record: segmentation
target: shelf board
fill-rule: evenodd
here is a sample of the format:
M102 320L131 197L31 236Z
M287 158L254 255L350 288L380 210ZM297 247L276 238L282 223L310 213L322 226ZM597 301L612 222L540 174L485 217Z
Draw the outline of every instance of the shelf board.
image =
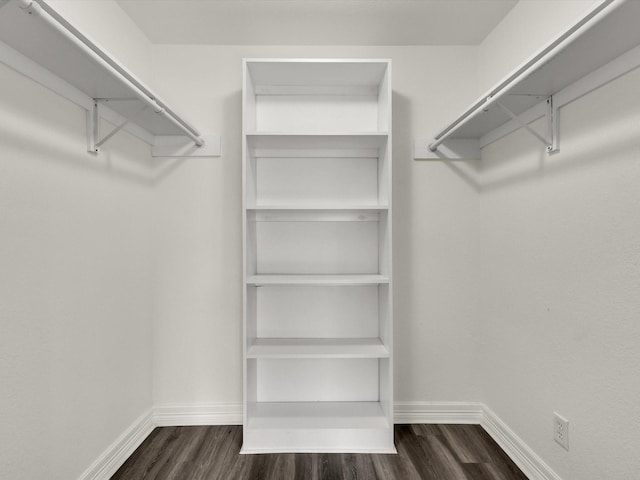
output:
M308 209L302 208L286 209L278 208L276 209L251 209L247 211L248 215L248 221L267 222L374 222L379 222L381 218L381 211L386 211L386 209Z
M147 96L167 111L173 113L157 96L107 52L94 42L84 33L80 34L97 47L100 53L89 52L89 48L70 39L71 33L64 33L54 26L55 22L69 26L77 31L78 29L56 12L55 7L43 1L33 4L35 11L32 15L22 9L19 2L13 0L0 8L0 41L18 54L3 53L9 58L19 58L14 65L21 67L20 71L71 99L85 108L89 108L88 102L93 103L93 99L112 99L108 104L108 108L125 118L131 119L135 116L133 122L151 135L170 136L184 136L184 131L164 115L159 115L150 108L140 111L147 104L139 99L140 92L129 83L123 81L113 68L105 65L110 62L125 72L148 92ZM45 5L54 15L47 13L40 4ZM47 77L46 84L38 79ZM53 18L53 24L43 17ZM52 73L56 80L48 79ZM47 73L40 73L39 66Z
M389 132L251 132L246 134L247 142L250 148L259 149L306 149L321 148L348 149L379 148L385 145L389 136Z
M475 148L482 147L519 128L519 124L495 103L496 99L515 115L520 116L527 123L542 117L545 113L544 105L548 97L554 96L554 108L558 108L597 88L640 65L640 50L633 55L633 61L615 62L621 58L634 52L640 44L640 29L636 27L640 14L640 2L633 0L606 0L600 2L574 24L555 38L494 87L478 99L456 119L436 135L435 140L446 134L446 139L442 145L442 153L456 150L467 151L472 149L463 143L472 139L479 140ZM415 150L417 158L437 158L443 156L428 151L426 147L432 140L416 140Z
M384 346L379 338L260 338L254 340L247 352L247 358L277 358L282 359L293 358L388 358L390 354L388 348Z
M383 80L389 64L388 60L370 60L366 59L358 60L348 59L340 60L332 59L328 60L322 59L246 59L246 65L252 81L259 93L264 94L274 87L286 87L290 89L294 87L316 88L343 87L376 88L375 94Z
M272 211L276 212L303 211L310 211L308 212L318 211L385 211L389 209L388 204L369 205L347 204L312 204L306 205L303 203L298 203L294 204L282 204L278 205L274 204L262 205L254 205L247 207L247 211Z
M333 275L321 274L315 275L277 274L258 274L247 277L247 285L257 286L278 285L310 285L333 286L366 285L389 284L389 276L374 274L351 274Z
M379 402L284 402L280 403L272 402L249 402L247 425L249 429L382 429L389 428L389 421L383 411Z

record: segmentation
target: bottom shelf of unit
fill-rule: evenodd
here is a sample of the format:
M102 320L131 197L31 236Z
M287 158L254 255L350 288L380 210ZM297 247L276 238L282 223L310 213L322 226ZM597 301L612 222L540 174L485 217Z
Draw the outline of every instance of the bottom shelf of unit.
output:
M243 443L241 453L267 453L290 452L302 453L319 452L381 453L396 453L393 441L393 424L384 413L379 402L256 402L248 404Z
M323 428L327 429L340 428L389 428L389 422L381 407L380 402L259 402L257 403L249 403L247 424L248 428Z

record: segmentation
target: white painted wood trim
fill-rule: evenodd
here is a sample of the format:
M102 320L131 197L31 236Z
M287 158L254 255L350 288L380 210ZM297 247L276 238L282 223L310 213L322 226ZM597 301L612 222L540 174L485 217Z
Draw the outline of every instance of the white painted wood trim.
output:
M259 274L247 276L246 284L259 286L268 285L323 285L327 286L356 285L377 285L389 283L389 277L385 275L369 274L339 274L335 275L331 274L303 274L299 275L289 274Z
M258 85L253 88L256 95L330 95L339 96L343 95L347 96L378 96L378 86L365 86L333 85Z
M478 424L482 421L483 409L483 405L479 403L457 402L395 402L394 407L394 424L414 424L427 423L434 424L438 423L445 424Z
M287 449L287 453L302 454L314 453L317 454L345 454L345 448L332 449L316 448L311 449L297 448ZM397 452L396 448L390 449L371 449L369 448L365 449L349 448L349 454L361 454L365 455L369 454L396 454ZM271 449L267 448L263 449L257 448L242 448L241 454L278 454L282 453L282 449L278 448Z
M457 402L396 402L394 409L394 424L408 423L482 424L485 407L482 403ZM209 403L205 404L175 404L159 405L154 408L153 418L155 426L217 425L239 425L243 423L241 403Z
M207 425L241 425L243 422L243 412L242 403L204 403L202 404L171 404L159 405L154 408L153 415L153 421L156 426L184 426Z
M483 412L481 425L530 480L562 480L560 476L556 473L519 437L490 409L485 405L483 405Z
M148 436L156 426L153 421L153 410L150 409L136 420L96 459L77 480L108 480L129 457L135 450Z

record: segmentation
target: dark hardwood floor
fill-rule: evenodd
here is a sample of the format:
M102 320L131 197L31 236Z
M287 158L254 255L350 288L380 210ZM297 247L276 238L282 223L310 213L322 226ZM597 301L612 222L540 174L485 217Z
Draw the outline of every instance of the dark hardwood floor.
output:
M525 476L479 425L396 425L395 430L396 455L338 454L289 454L239 455L242 438L242 426L161 427L155 429L151 434L116 473L111 480L245 480L411 480L422 479L445 480L528 480Z

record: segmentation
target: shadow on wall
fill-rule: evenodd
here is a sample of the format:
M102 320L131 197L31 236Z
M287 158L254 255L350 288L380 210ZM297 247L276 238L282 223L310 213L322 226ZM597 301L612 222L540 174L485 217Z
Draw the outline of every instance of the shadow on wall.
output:
M125 132L119 132L120 139L113 139L96 154L87 151L86 145L76 141L75 132L73 141L62 142L63 135L56 139L39 137L36 142L32 133L22 128L4 129L0 130L0 143L7 148L26 155L19 155L20 161L31 160L29 161L54 162L69 168L79 169L98 174L117 178L135 184L152 187L161 183L187 161L192 161L197 159L209 161L215 157L151 157L151 148L142 141ZM139 149L143 144L147 154L132 154L133 148ZM108 131L114 126L104 121L104 130ZM241 162L237 161L237 169L240 176ZM66 135L66 140L72 138ZM222 185L228 185L227 181Z
M233 205L237 205L237 213L239 219L241 212L242 192L240 188L242 171L242 150L241 145L242 119L241 115L242 109L242 91L239 90L227 96L222 101L222 111L210 111L206 113L210 118L219 117L224 119L220 133L222 141L222 152L220 157L190 157L170 158L164 157L152 158L153 178L153 185L160 184L186 161L193 162L203 161L208 162L213 160L221 162L222 170L219 178L215 185L221 193L221 197L226 200L232 199Z
M53 108L47 111L41 112L27 102L16 100L17 95L4 97L1 107L2 115L0 119L0 144L5 148L5 161L38 162L49 164L55 163L61 168L73 169L121 180L142 186L152 187L160 183L186 161L195 157L180 157L174 158L164 157L152 158L150 148L143 141L124 131L119 132L105 144L98 154L88 152L85 137L85 110L74 105L64 104L65 111ZM105 133L110 131L116 126L102 119L101 128ZM209 161L210 157L196 157Z
M477 192L489 192L544 178L563 175L578 168L586 168L595 163L606 161L624 160L623 153L635 150L634 161L640 160L640 138L638 134L639 119L636 106L635 119L632 111L618 112L617 116L609 119L604 127L597 113L592 112L587 119L572 135L568 135L563 145L562 139L563 125L560 126L560 152L548 155L543 147L525 131L521 130L514 132L497 143L483 148L482 160L437 160L448 167ZM531 125L540 130L542 124L537 122Z
M412 344L410 340L414 334L411 307L415 302L415 285L412 279L416 277L416 265L410 254L414 247L411 218L413 218L412 185L411 178L413 165L412 154L411 102L409 98L394 91L392 95L393 108L392 115L393 161L393 196L392 200L394 215L393 225L394 313L394 329L395 343L403 347L396 350L394 374L396 381L396 392L402 396L408 393L400 391L408 387L414 378L420 378L420 373L415 369L419 367L412 361L408 361L415 356L411 349Z
M228 256L230 252L235 252L236 257L232 264L239 266L243 265L242 250L236 246L242 244L242 199L243 195L242 178L242 90L240 89L225 97L223 101L223 120L221 135L224 140L222 154L219 160L224 160L221 165L221 175L217 183L219 190L217 208L225 215L234 219L233 228L226 232L221 232L221 239L222 247L220 255ZM224 291L221 294L223 298L237 298L235 318L241 319L243 314L242 295L238 295L237 287L242 284L242 267L232 269L236 276L230 279L228 271L219 270L219 284ZM242 335L238 335L234 338L238 346L238 352L242 352ZM240 353L237 358L239 366L243 360ZM239 398L243 395L240 388Z
M147 155L132 155L127 145L119 145L113 144L105 147L97 155L86 151L86 146L73 142L50 142L45 140L33 141L33 137L23 130L19 129L12 130L2 129L0 133L0 143L8 148L26 154L15 158L20 161L36 161L49 163L54 162L66 168L80 169L92 173L115 178L134 184L142 186L152 187L160 183L187 160L187 158L152 158L149 151ZM142 142L131 136L130 142ZM124 136L129 134L119 133Z
M18 161L26 161L55 162L68 168L81 169L94 173L105 174L136 184L150 186L154 183L153 172L148 158L126 154L122 148L118 146L104 149L97 155L87 152L86 145L76 141L74 132L74 141L67 141L71 138L65 134L56 138L52 136L40 137L34 140L34 134L17 125L17 128L3 128L0 132L0 143L9 149L18 152L13 156Z

